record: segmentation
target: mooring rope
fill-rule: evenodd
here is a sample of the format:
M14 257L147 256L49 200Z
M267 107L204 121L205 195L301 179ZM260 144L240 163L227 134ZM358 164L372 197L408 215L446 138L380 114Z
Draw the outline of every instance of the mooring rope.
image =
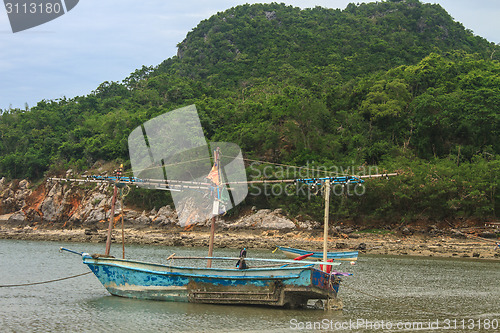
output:
M61 278L52 280L38 282L21 284L4 285L0 285L0 288L13 287L30 286L34 285L45 284L60 281L78 277L92 273L93 272L85 272L87 273L83 273L71 276Z

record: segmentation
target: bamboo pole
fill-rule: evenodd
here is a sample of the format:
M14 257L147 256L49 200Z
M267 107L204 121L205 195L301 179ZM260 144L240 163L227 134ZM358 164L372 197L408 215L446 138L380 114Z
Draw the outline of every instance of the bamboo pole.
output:
M325 183L325 206L324 225L324 229L323 250L323 261L326 262L327 260L327 245L328 235L329 213L329 208L330 186L330 180L326 180ZM323 270L326 271L326 266L323 266Z
M215 225L216 217L219 213L219 202L221 194L221 175L220 160L219 158L220 154L220 150L218 146L214 153L214 157L215 165L217 168L217 184L216 197L213 204L212 218L211 221L210 235L209 244L208 257L212 257L213 255L214 242L215 232ZM208 258L207 263L207 268L212 268L212 260Z
M210 237L209 242L208 257L212 257L213 255L214 242L215 226L215 221L216 217L214 215L211 220ZM212 259L208 259L207 262L207 268L211 268L212 266Z
M245 258L245 261L259 261L268 262L287 263L292 264L315 265L320 265L339 266L343 263L338 262L306 261L302 260L300 261L289 259L280 259L258 258ZM181 260L209 260L207 259L216 260L232 260L236 261L242 259L238 257L185 257L175 256L167 258L170 260L172 259Z
M117 194L117 187L115 184L114 189L114 191L111 206L111 213L108 227L108 231L106 245L105 254L107 257L110 253L111 241L112 232L114 221L114 216L115 206Z
M122 258L125 259L125 247L124 228L124 215L123 196L122 189L120 189L120 201L121 211L121 215L122 239Z
M170 180L165 186L165 180L145 179L147 180L136 180L120 179L119 183L139 186L144 185L159 185L163 185L162 189L168 189L170 188L175 189L182 186L183 189L208 189L210 183L186 181ZM279 180L260 180L234 181L230 183L224 182L220 183L223 185L252 184L284 183L293 183L298 181L298 179L283 179ZM94 183L108 183L116 180L111 178L102 177L102 179L96 179L88 178L80 179L58 178L48 178L47 181L66 181L71 182ZM352 176L361 179L379 178L384 177L397 176L399 173L388 173L384 174L365 175L357 176ZM334 181L335 176L318 178L318 180L329 179Z

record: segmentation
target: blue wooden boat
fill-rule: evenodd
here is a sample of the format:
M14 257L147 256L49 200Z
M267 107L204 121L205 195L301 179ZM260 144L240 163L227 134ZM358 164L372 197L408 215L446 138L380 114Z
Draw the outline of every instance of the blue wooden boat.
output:
M288 258L293 259L308 254L312 253L314 254L306 258L309 260L314 259L320 260L323 259L323 252L310 251L299 249L277 246ZM358 251L340 251L338 252L327 252L327 258L335 260L356 261L358 257Z
M298 266L287 266L282 263L292 264L292 261L282 260L275 260L279 267L268 267L241 269L227 268L204 268L175 266L112 258L103 257L81 253L84 262L92 271L107 290L113 295L133 298L154 300L220 304L238 304L261 305L283 307L305 307L310 299L322 300L324 307L333 308L340 306L336 298L339 287L341 273L335 273L329 274L315 268L313 263L302 263ZM245 260L254 260L273 261L273 259L257 259L245 258ZM239 258L210 258L234 260Z
M133 130L128 139L131 165L134 177L122 177L122 168L117 169L115 177L97 176L82 180L76 179L70 181L109 182L115 186L111 206L105 255L91 255L63 249L80 255L105 288L113 295L132 298L200 303L261 305L287 307L305 307L309 300L321 300L324 308L339 307L337 296L341 276L350 275L345 273L323 271L313 267L318 264L334 266L340 263L248 258L223 258L213 257L215 218L244 200L248 193L246 174L241 149L233 144L219 143L215 146L207 145L196 109L194 105L166 113L150 120ZM189 217L196 211L200 223L211 218L208 257L198 258L168 258L173 259L205 259L208 268L151 263L114 258L109 256L114 222L114 210L118 189L127 184L136 185L140 187L171 191L179 220L182 225L196 222ZM212 267L212 260L243 260L248 261L270 261L272 265L239 269L223 267ZM327 183L326 198L328 198L330 181L344 183L363 182L356 177L327 177L310 180L283 180L287 182L304 182L315 186L318 181ZM227 156L222 157L220 145L224 147ZM122 243L124 241L122 218ZM329 205L326 199L325 211ZM214 152L208 155L209 148ZM212 167L209 162L213 157Z

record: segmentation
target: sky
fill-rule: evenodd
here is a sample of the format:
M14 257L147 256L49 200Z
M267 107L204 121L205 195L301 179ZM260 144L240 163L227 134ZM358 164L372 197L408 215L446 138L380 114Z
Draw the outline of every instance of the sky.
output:
M217 13L241 4L273 1L201 0L172 1L168 0L80 0L77 6L59 18L34 28L12 34L5 6L0 6L0 109L33 107L41 100L51 100L89 94L105 81L121 81L136 69L146 66L155 66L177 54L177 45L201 21ZM422 2L439 3L456 20L478 35L496 43L500 42L500 0L425 0ZM359 1L337 0L275 0L303 8L319 6L344 9L348 3Z

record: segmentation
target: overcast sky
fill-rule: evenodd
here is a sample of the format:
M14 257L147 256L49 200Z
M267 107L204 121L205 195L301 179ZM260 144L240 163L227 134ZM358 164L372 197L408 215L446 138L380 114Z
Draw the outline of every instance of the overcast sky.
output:
M0 5L0 109L24 107L26 102L31 107L44 98L48 100L88 94L104 81L120 81L142 65L156 65L177 54L176 45L201 21L216 13L243 3L272 2L267 1L209 0L190 0L180 1L158 0L80 0L77 6L66 14L50 22L22 32L12 33L5 8ZM500 0L427 0L423 2L439 3L458 21L476 34L496 43L500 42ZM319 6L344 9L350 1L344 0L276 0L302 8Z

